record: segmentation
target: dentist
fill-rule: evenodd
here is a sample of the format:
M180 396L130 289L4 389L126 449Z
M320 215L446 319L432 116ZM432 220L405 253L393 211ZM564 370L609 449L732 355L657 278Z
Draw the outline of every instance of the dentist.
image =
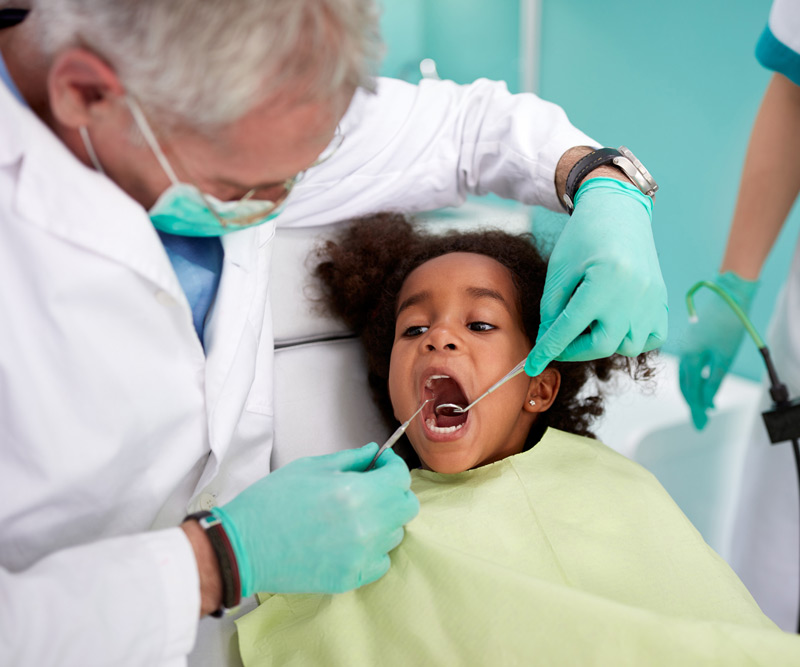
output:
M280 289L280 276L269 275L275 225L319 225L389 208L416 211L459 204L469 192L490 193L572 212L553 253L543 306L543 328L526 370L535 375L553 358L584 359L620 352L631 356L661 344L666 334L666 297L650 230L653 183L635 158L605 150L570 125L562 110L531 95L511 96L501 83L427 82L418 87L370 77L380 49L375 12L370 0L174 0L38 0L29 13L6 6L0 18L0 206L0 519L0 665L185 665L197 637L199 617L228 609L256 591L341 592L380 578L417 507L405 465L388 451L373 472L361 473L377 449L374 444L328 456L306 458L269 473L273 428L271 290Z

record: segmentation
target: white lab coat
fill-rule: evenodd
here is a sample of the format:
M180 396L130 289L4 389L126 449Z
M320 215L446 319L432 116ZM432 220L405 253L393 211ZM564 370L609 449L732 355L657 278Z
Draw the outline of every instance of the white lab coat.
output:
M269 472L273 417L272 375L273 345L268 293L280 287L280 276L269 275L274 223L223 237L225 257L220 287L206 329L206 357L193 328L190 310L166 254L143 209L105 177L81 164L30 111L22 106L0 85L0 527L0 665L81 665L183 665L195 642L199 601L196 566L190 546L177 526L187 512L223 503ZM413 211L456 205L470 192L494 192L529 203L559 208L552 183L556 161L569 146L595 143L570 125L561 109L532 96L510 96L503 85L482 80L464 88L448 82L427 82L418 87L384 79L376 97L359 91L341 125L346 139L334 158L309 172L278 219L279 225L317 225L385 209Z

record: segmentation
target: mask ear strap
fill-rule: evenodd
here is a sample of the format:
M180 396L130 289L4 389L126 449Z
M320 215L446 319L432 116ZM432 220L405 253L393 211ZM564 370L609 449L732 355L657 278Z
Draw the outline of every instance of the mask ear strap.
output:
M97 171L102 174L106 175L101 163L100 163L89 136L88 130L86 126L80 126L78 130L81 137L90 160Z
M138 127L162 168L170 180L174 185L178 185L180 182L161 148L159 143L137 101L129 95L125 98L128 105Z

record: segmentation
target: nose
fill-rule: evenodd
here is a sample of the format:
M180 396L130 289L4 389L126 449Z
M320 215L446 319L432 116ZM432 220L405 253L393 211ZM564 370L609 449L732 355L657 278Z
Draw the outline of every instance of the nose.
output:
M430 330L425 346L428 351L447 350L455 351L461 347L457 337L449 326L438 326Z

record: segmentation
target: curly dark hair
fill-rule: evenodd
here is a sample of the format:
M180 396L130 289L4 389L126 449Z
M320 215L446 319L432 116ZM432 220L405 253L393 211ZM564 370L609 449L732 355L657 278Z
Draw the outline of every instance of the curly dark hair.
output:
M324 305L336 316L342 319L360 338L366 351L369 383L374 399L387 425L394 429L397 425L388 391L389 363L394 337L397 297L406 278L414 269L430 259L453 252L475 253L493 258L509 270L518 293L518 301L526 334L530 341L536 341L540 320L540 304L547 267L530 234L515 235L500 230L460 231L438 234L423 231L401 214L383 213L352 221L336 239L327 242L316 252L319 261L314 273L322 285ZM595 437L589 428L593 420L603 413L603 397L599 387L593 387L591 392L581 391L591 378L607 383L618 371L629 373L636 380L649 379L654 373L645 353L634 359L617 355L603 359L584 362L554 362L549 365L561 373L561 385L556 398L549 410L540 414L526 440L525 449L529 449L539 441L548 426L580 435ZM394 446L411 468L421 464L408 439L404 438Z

